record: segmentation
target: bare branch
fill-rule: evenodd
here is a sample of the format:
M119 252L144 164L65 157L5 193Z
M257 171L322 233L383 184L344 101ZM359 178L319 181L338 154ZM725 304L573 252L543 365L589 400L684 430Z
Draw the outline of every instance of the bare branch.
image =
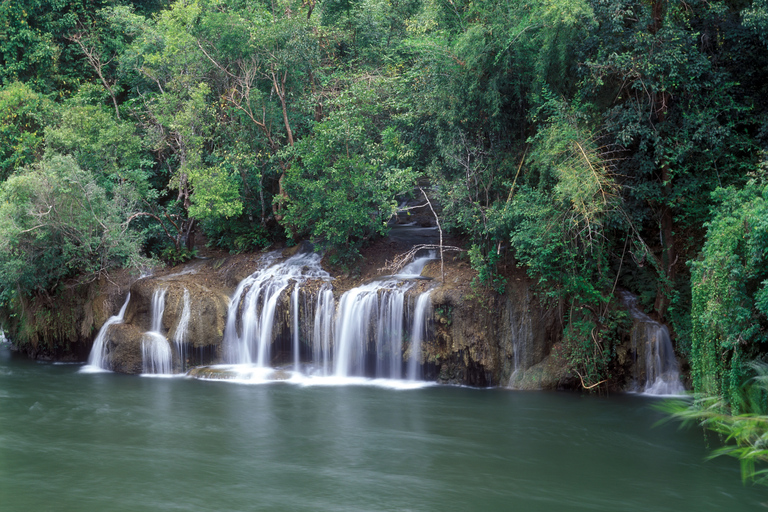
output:
M405 253L399 254L394 257L392 261L387 260L382 268L378 269L378 273L386 272L390 274L397 274L408 264L412 261L417 253L422 250L433 250L441 249L444 251L460 252L464 250L455 246L445 246L433 244L417 244Z

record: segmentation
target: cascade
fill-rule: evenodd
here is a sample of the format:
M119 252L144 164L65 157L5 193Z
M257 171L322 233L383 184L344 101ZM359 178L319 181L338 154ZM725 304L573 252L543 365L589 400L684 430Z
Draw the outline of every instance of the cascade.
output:
M644 382L639 381L636 370L635 387L637 391L653 395L677 395L682 394L686 391L681 383L679 369L672 345L667 327L651 319L639 308L636 297L627 292L622 292L622 298L627 306L635 324L632 331L632 345L638 359L643 361L636 361L636 368L643 363L645 371Z
M172 351L167 339L162 333L162 322L165 306L165 296L168 289L157 289L153 294L151 304L152 314L150 331L144 333L141 344L142 352L142 372L146 374L168 374L172 373Z
M431 316L431 305L430 292L428 291L419 295L415 306L413 324L411 334L411 341L410 356L408 363L407 378L410 380L418 380L422 377L420 373L421 367L419 363L421 353L421 343L427 338L429 326L428 320Z
M118 314L111 317L106 321L99 331L92 347L88 361L88 366L99 369L106 370L110 370L109 363L109 355L107 349L108 333L109 329L112 325L122 323L130 298L130 292L129 292L124 303L121 308Z
M403 379L402 343L407 321L404 309L406 292L415 285L413 279L418 279L427 262L434 258L434 253L415 260L396 275L382 281L370 283L347 291L340 300L334 343L336 348L334 367L334 375L338 377L361 376L373 374L380 378Z
M267 267L254 273L239 284L229 308L224 336L225 358L227 362L237 364L254 364L259 367L267 367L271 361L270 348L273 341L273 329L278 302L283 292L294 282L295 289L308 280L313 279L328 280L331 276L320 267L320 255L313 253L299 253L280 263L269 265L277 258L277 252L266 257ZM299 337L295 333L292 337L295 346L298 346ZM290 301L298 306L298 296ZM297 328L295 321L292 327Z
M333 322L335 310L335 301L330 284L326 283L318 292L313 318L312 349L312 353L316 368L320 375L326 376L330 375L331 352Z
M274 358L279 357L296 373L302 372L315 376L333 376L337 377L370 376L393 379L419 379L421 345L427 330L430 304L428 292L412 298L407 292L413 288L427 262L435 258L434 253L418 258L396 275L352 289L343 294L337 307L329 274L322 269L319 254L305 252L297 254L281 262L276 262L279 252L266 256L261 269L239 283L229 306L223 344L225 361L229 364L269 368ZM276 346L282 352L290 351L290 356L272 353ZM404 348L410 351L411 360L404 362ZM410 345L404 346L409 335L412 341ZM252 370L240 369L241 375Z
M189 291L185 287L183 297L183 306L181 315L175 332L173 338L173 340L180 363L180 367L182 371L185 369L186 363L186 345L190 318L191 316Z
M300 287L296 283L291 294L291 307L292 329L292 346L294 361L294 372L300 372L300 339L299 312L300 310L299 305Z

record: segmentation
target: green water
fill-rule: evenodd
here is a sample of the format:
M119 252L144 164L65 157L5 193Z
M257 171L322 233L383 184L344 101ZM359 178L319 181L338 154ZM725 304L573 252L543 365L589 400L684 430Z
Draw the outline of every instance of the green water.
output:
M649 408L652 400L637 396L614 396L609 399L560 393L532 393L436 386L409 391L366 386L302 386L285 383L250 385L182 379L145 378L107 373L79 373L80 366L41 364L21 359L0 348L0 511L126 511L155 510L204 511L363 511L457 511L480 510L545 511L725 511L760 510L768 490L742 485L736 463L727 459L707 461L703 433L669 426L651 427L660 415Z

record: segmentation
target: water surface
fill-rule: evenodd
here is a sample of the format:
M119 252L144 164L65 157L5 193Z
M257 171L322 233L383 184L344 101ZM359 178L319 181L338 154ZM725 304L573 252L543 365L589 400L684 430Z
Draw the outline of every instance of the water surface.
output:
M655 400L640 396L593 397L576 394L490 390L435 386L418 389L390 389L373 386L310 386L285 383L250 385L179 378L146 378L109 373L79 373L80 366L35 363L0 350L0 509L11 511L263 510L276 511L451 511L484 510L539 511L759 511L768 494L763 488L742 485L735 460L706 461L705 439L699 430L678 430L673 424L653 428L660 415L649 407Z

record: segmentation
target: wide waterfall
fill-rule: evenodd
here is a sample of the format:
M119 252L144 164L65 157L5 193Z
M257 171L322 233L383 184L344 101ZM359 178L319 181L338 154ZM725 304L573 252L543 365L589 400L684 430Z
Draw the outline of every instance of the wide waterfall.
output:
M409 292L417 282L426 263L434 258L434 253L417 259L398 274L348 290L341 297L337 307L329 274L321 268L319 254L304 252L277 263L275 254L265 257L265 267L243 280L238 286L229 307L223 345L225 362L267 369L279 363L287 364L295 372L317 377L371 377L391 379L420 378L421 343L427 329L427 312L431 306L428 292L417 295Z
M635 324L632 331L632 343L637 359L635 363L636 371L636 377L635 390L646 394L657 395L676 395L683 394L685 390L681 382L679 368L674 352L667 327L653 320L640 309L637 303L637 297L625 292L621 296L627 306Z
M167 290L166 288L155 290L152 299L152 314L150 331L146 332L142 340L142 370L144 374L169 374L173 373L172 364L172 351L169 342L162 333L162 319L165 307L165 297Z
M323 280L330 279L330 275L321 268L319 255L315 253L300 253L282 262L270 265L275 258L274 254L267 257L266 262L268 268L258 271L242 281L238 286L228 311L224 339L225 358L228 363L241 364L254 364L259 367L266 367L271 365L271 355L270 350L273 340L273 329L279 299L292 283L297 287L308 280Z
M100 329L95 340L90 353L88 361L88 365L91 369L110 370L109 363L109 355L107 349L108 333L110 326L123 322L125 313L130 300L130 292L126 295L126 299L118 314L109 318Z

